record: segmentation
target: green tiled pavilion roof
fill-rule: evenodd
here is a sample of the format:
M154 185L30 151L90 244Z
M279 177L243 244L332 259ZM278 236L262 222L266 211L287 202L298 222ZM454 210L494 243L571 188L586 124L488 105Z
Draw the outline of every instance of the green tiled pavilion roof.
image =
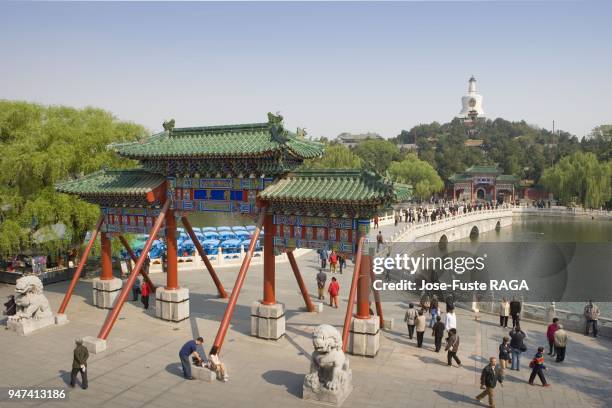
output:
M377 175L359 170L323 170L305 170L291 173L265 189L259 194L259 198L273 202L306 202L360 204L369 204L390 203L396 201L398 197L393 184ZM399 189L399 193L403 198L407 193L407 188Z
M320 156L324 150L322 144L304 139L291 132L282 129L282 124L277 134L273 130L273 125L269 123L255 123L238 125L176 128L157 134L143 141L109 145L111 149L123 156L139 159L194 157L207 158L236 158L265 156L278 151L284 150L289 154L301 159L307 159Z
M453 174L453 175L449 177L449 181L456 182L464 181L468 181L472 180L472 176L471 175L459 173L460 174Z
M90 174L84 177L74 180L67 181L56 184L55 189L60 192L82 196L116 195L123 196L143 196L155 189L165 182L165 178L163 176L147 172L141 169L122 169L120 170L102 170Z
M485 174L483 173L490 174L499 174L500 172L499 168L496 166L470 166L465 172L465 173L470 174Z

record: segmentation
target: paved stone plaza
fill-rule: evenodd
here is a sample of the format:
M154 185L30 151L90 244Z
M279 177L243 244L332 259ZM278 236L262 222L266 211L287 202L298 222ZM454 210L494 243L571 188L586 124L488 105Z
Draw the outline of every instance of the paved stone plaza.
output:
M303 312L303 300L288 263L277 264L277 299L286 305L287 335L275 343L250 337L250 304L262 296L262 266L253 266L248 275L223 350L223 359L228 368L230 379L228 383L183 380L177 352L187 339L204 336L207 352L215 335L227 301L216 299L214 285L206 271L180 272L180 284L189 287L191 296L191 318L176 325L156 319L154 305L145 313L141 303L128 302L109 337L109 351L91 356L89 362L89 389L85 391L77 387L69 392L69 401L50 403L21 403L7 402L1 406L90 407L158 407L199 406L244 407L265 404L272 407L314 406L301 399L303 377L309 371L309 354L312 350L311 335L313 328L320 323L329 323L341 330L352 269L352 263L343 275L338 275L341 287L341 304L338 310L325 306L321 315ZM383 332L380 352L375 359L349 356L355 389L343 405L351 407L442 407L479 405L473 398L479 391L480 371L489 356L497 356L498 341L508 332L496 326L497 316L483 316L481 323L473 321L470 312L458 309L458 329L461 339L460 357L464 364L462 368L446 367L446 354L432 352L433 342L428 329L423 349L416 349L416 340L408 341L403 320L406 303L384 303L385 318L395 318L395 330ZM504 388L498 386L496 398L499 407L609 407L612 394L612 340L600 338L595 339L571 332L566 361L562 366L547 360L550 388L528 386L528 362L537 346L546 344L544 325L524 323L529 350L522 360L522 370L518 373L509 370ZM1 386L67 387L75 336L96 336L107 312L91 306L91 283L80 282L67 311L70 324L45 329L28 337L21 337L10 331L0 331L0 347L2 354ZM315 252L297 258L311 296L316 292L315 278L318 262ZM58 307L67 286L67 282L46 287L46 293L54 309ZM219 274L226 288L231 291L238 267L219 269ZM14 286L2 285L0 291L2 298L13 291ZM163 284L165 275L158 274L151 276L157 284Z

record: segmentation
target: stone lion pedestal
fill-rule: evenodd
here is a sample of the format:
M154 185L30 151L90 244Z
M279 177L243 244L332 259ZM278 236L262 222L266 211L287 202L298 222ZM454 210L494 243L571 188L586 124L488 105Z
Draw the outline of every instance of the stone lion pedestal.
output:
M21 335L28 335L42 328L56 324L56 318L53 314L48 300L43 293L43 286L42 281L36 276L31 275L21 277L16 281L15 290L15 297L16 311L15 315L9 316L7 322L7 328Z
M323 403L340 406L353 390L352 379L352 371L349 367L349 360L342 350L342 341L340 333L331 325L323 324L314 329L313 336L313 345L315 350L312 355L310 373L305 376L303 387L303 399Z

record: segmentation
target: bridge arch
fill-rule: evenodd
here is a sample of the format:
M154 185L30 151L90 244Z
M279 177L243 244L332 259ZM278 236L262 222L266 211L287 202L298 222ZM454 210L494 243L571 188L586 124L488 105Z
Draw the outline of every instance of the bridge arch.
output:
M479 234L479 229L477 225L475 225L471 228L470 232L470 236L469 234L471 240L475 240L478 238Z
M495 231L500 231L501 227L501 220L497 220L495 227Z
M444 250L447 248L448 242L448 238L446 234L442 234L438 242L438 247L440 250Z

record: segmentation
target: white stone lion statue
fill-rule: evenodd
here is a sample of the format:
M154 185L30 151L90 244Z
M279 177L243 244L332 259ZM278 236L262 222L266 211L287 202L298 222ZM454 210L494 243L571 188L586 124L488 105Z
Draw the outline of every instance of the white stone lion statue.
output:
M53 316L53 314L48 300L43 293L43 283L38 277L32 275L20 277L16 282L15 291L16 315L9 316L9 320L16 321L27 320L31 319L36 320Z
M315 328L313 335L313 345L315 349L312 355L310 373L306 375L304 385L317 392L323 389L331 392L335 392L346 385L350 385L352 378L352 372L349 367L349 362L342 349L342 341L341 336L337 329L326 323Z

